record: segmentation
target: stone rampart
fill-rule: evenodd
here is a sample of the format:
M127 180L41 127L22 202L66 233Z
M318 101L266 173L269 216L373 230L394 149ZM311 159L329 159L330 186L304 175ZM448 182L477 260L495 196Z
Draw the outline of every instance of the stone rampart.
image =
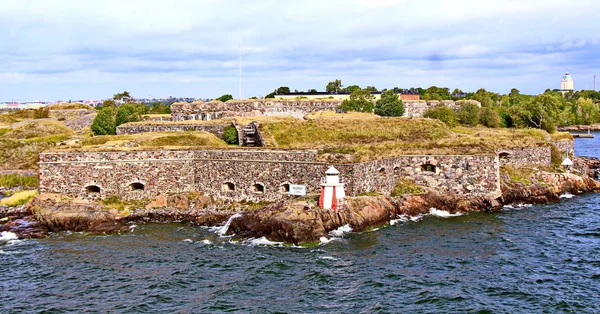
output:
M509 164L515 167L538 166L546 166L551 165L551 146L545 146L543 147L534 147L514 148L497 150L501 165L505 165Z
M389 159L377 160L362 163L354 165L354 180L359 180L350 192L355 195L372 191L378 191L389 195L394 188L398 179L405 178L412 181L421 186L432 189L440 193L453 193L459 196L476 196L488 194L499 189L499 166L496 156L466 156L462 155L442 156L430 155L426 156L401 156Z
M446 100L441 101L435 100L431 100L427 101L423 100L418 100L416 101L403 101L405 108L405 117L422 117L427 110L434 107L442 104L447 106L452 109L457 110L463 105L468 103L472 103L480 106L480 102L472 100L458 100L460 101Z
M570 154L574 154L575 144L574 140L563 140L561 141L553 141L552 144L556 147L563 153L569 151Z
M40 157L40 191L66 194L74 197L91 198L105 198L111 195L117 195L124 199L137 199L152 198L161 193L174 193L190 191L204 192L219 199L232 200L266 200L273 201L287 197L290 184L305 184L309 193L319 193L321 179L330 164L315 161L317 156L315 151L225 150L199 150L193 151L81 152L57 153L43 153ZM499 181L497 156L399 156L399 157L354 164L341 164L336 166L346 184L347 195L354 195L374 191L389 194L399 178L407 178L422 186L442 192L451 192L461 196L483 195L497 190Z
M222 138L225 128L228 124L216 125L185 124L149 124L145 125L135 124L125 124L117 127L116 131L117 135L130 134L134 134L150 132L165 132L178 131L176 132L185 131L201 131L210 133L220 138Z

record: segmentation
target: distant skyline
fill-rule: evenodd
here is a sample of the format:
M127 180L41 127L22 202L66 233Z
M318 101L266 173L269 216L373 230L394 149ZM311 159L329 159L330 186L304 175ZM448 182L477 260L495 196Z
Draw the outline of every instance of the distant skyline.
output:
M541 93L547 88L558 89L563 74L568 71L575 81L575 90L592 89L594 73L600 77L600 25L597 2L592 0L498 1L458 0L453 1L401 0L311 1L227 1L207 0L153 1L115 1L30 0L26 1L4 1L0 7L0 100L65 99L100 99L124 90L139 98L168 96L214 98L227 93L238 97L238 70L239 46L243 48L243 97L264 96L281 85L300 90L323 90L328 81L340 78L345 85L375 86L380 89L440 86L472 91L482 87L495 92L506 93L514 87L527 94Z

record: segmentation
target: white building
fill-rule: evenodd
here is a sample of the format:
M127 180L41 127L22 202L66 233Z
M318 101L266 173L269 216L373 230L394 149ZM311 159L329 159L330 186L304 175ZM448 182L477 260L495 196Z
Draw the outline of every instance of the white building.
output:
M321 184L321 194L319 200L319 207L325 209L329 209L336 210L343 207L345 203L345 198L344 183L341 183L339 177L339 171L332 166L326 171L326 172Z
M566 72L561 81L560 86L560 90L563 94L567 92L575 90L574 89L574 83L572 78L568 72Z

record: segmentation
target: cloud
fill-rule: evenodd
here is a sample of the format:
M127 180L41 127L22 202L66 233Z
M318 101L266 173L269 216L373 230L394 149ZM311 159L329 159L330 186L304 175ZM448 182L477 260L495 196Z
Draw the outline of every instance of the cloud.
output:
M471 91L483 86L498 92L514 86L525 92L535 93L556 85L563 71L569 70L575 78L588 76L600 68L596 52L600 44L594 1L478 1L472 0L440 1L375 0L337 1L192 1L115 1L30 0L6 2L0 9L0 42L4 43L0 55L0 96L7 99L52 98L97 98L111 96L115 91L126 89L141 95L171 95L213 97L237 91L238 62L240 46L243 52L244 96L263 95L283 84L293 89L322 88L330 80L341 77L345 84L374 85L379 87L444 85Z

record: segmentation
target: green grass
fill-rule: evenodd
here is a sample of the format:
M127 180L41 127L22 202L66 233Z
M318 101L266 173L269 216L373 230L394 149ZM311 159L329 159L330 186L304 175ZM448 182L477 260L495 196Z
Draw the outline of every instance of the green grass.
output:
M29 176L14 174L6 174L4 175L0 175L0 186L9 188L18 187L28 187L37 188L39 184L39 180L38 176Z
M95 110L94 108L88 105L80 103L61 103L57 104L53 104L46 107L50 110L75 110L80 109Z
M45 137L55 135L69 135L73 133L73 131L60 122L51 120L40 120L36 121L31 121L19 126L12 129L3 136L4 138L15 139L28 139L41 137Z
M225 142L217 138L213 135L208 133L198 132L189 132L190 134L186 133L182 134L170 135L162 136L154 138L140 141L140 145L146 147L154 147L177 146L210 146L212 147L227 146Z
M2 136L9 132L12 129L8 128L0 128L0 136Z
M501 173L508 175L511 180L517 182L528 185L531 184L534 179L534 175L535 171L530 168L516 168L508 165L504 165L506 166L501 167Z
M57 143L66 140L70 138L70 135L66 134L57 134L59 135L54 135L41 137L37 137L26 139L25 142L36 143Z
M408 179L404 178L399 180L394 188L391 193L391 196L414 195L419 195L424 193L425 192L423 188L412 181Z
M6 206L13 207L23 205L27 203L38 193L37 190L32 190L30 191L24 191L18 192L7 198L0 200L0 205L4 205Z
M23 170L30 169L38 169L39 155L42 152L53 146L53 144L43 142L35 143L30 143L0 138L0 170L14 170L19 169Z

